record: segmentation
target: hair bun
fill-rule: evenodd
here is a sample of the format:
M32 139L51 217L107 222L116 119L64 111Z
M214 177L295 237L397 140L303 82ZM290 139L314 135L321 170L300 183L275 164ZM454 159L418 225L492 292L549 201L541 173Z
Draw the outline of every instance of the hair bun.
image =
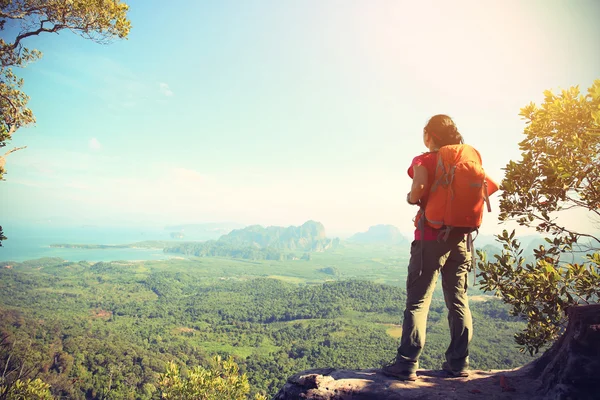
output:
M441 147L447 145L458 144L463 143L463 139L454 122L448 115L439 114L430 118L430 119L425 127L425 131L432 135L435 143L436 144Z

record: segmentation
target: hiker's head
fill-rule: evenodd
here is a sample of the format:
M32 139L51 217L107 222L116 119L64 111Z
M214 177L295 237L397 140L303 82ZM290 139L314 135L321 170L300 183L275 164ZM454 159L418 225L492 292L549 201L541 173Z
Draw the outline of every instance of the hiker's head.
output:
M448 115L439 114L430 118L430 119L425 127L423 132L424 136L423 139L426 147L427 147L431 150L439 148L443 146L464 143L463 139L452 119Z

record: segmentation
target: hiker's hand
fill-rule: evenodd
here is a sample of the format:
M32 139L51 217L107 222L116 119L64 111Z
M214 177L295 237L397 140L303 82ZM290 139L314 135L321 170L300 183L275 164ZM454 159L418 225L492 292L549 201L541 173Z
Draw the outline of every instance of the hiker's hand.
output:
M408 204L413 205L418 205L420 204L420 200L418 200L418 201L414 203L410 201L410 198L411 192L408 192L407 195L406 200Z

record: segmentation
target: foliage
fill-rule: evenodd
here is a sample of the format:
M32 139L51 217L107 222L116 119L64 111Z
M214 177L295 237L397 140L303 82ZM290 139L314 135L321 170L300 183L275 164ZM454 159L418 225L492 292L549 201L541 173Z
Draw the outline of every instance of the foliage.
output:
M2 247L2 241L7 239L6 235L5 237L2 229L2 226L0 226L0 247Z
M597 302L600 295L600 238L592 232L577 230L570 226L570 218L560 215L575 209L591 218L600 217L600 190L598 186L600 179L600 80L596 80L585 95L581 95L577 86L563 91L558 96L546 90L544 103L539 107L532 103L521 110L521 115L526 121L525 138L520 144L522 159L518 162L510 161L506 167L506 174L501 186L500 221L515 220L522 226L534 227L538 232L553 235L546 239L547 245L540 246L534 251L535 261L528 262L523 258L519 242L505 231L497 237L504 249L501 255L495 255L495 262L483 258L479 263L483 289L496 292L511 306L513 314L525 317L528 322L527 329L516 336L516 342L532 353L537 353L541 346L555 339L564 329L566 321L565 308L582 303Z
M361 271L371 274L378 268L394 277L406 272L405 264L366 264L377 252L356 252L357 263L338 249L335 257L326 253L314 253L314 261L275 262L256 262L209 258L144 262L67 262L56 257L20 262L0 262L0 334L8 337L7 346L0 347L0 372L9 363L8 371L23 371L22 379L41 379L50 385L53 396L77 400L89 398L132 398L148 400L157 398L159 378L171 360L181 367L183 380L196 365L209 366L211 357L218 355L225 359L233 355L241 373L247 376L251 397L258 393L274 395L292 374L311 368L375 368L395 353L399 341L387 331L397 327L405 300L404 288L366 281L346 280L322 282L332 276L318 271L334 259L349 260L336 266L342 277ZM528 355L520 354L512 344L512 335L525 324L508 315L507 308L499 299L471 305L476 332L470 352L473 367L484 369L513 368L532 360ZM444 302L441 295L434 295L429 316L428 339L422 358L423 368L439 368L447 345L448 329ZM300 285L263 277L275 274L291 273L291 277L309 276L313 284L299 278Z
M231 245L227 243L211 240L204 242L184 242L167 246L162 250L166 253L177 253L189 256L204 257L224 257L237 258L251 260L272 260L277 261L292 260L298 258L294 253L286 253L272 247L262 248L258 248L254 246Z
M535 227L538 231L558 235L572 232L553 217L551 213L575 208L584 209L596 217L600 216L600 190L597 186L600 179L600 80L596 80L585 95L581 95L577 86L564 91L558 96L546 90L544 103L539 107L532 103L522 109L520 115L526 120L525 139L519 144L522 151L522 160L518 162L510 161L506 168L506 174L501 186L502 190L500 206L501 210L500 220L515 219L522 225ZM591 238L599 242L596 236L579 232L577 236Z
M187 378L181 376L179 368L174 362L170 362L167 366L166 373L160 376L158 384L162 399L168 399L227 400L242 400L247 398L250 388L246 374L239 374L239 368L231 356L225 361L219 356L215 356L212 360L212 366L208 369L201 367L196 367L189 371ZM265 399L265 397L260 395L256 395L255 399Z
M54 398L50 392L50 385L46 384L41 379L37 378L33 380L32 379L18 380L13 383L9 386L4 385L0 378L0 399L5 400L51 400Z
M50 391L50 385L37 378L32 378L37 367L36 365L41 359L40 354L35 350L39 350L39 344L32 344L30 338L17 337L13 334L7 333L4 329L0 329L0 400L24 400L35 399L44 400L53 398ZM25 323L22 318L16 318L15 322L20 326ZM10 315L4 315L0 312L0 316L10 321ZM12 313L12 318L16 315Z
M23 81L14 74L12 67L23 67L41 57L41 52L24 47L23 42L26 38L44 33L58 33L64 30L68 30L81 36L99 43L107 43L116 38L126 38L130 29L130 23L126 16L129 7L120 0L0 0L0 33L8 26L19 26L19 32L13 40L6 41L4 34L0 39L0 148L5 146L17 129L35 122L32 111L27 106L29 98L22 90ZM0 180L4 174L5 157L11 152L6 152L0 159Z
M3 54L8 45L0 37L0 59L3 63L0 67L0 109L1 113L0 124L0 148L4 147L18 128L35 122L32 111L26 106L30 97L20 90L23 85L23 79L16 77L11 68L4 66ZM26 61L32 61L40 57L40 52L29 52L24 50L20 60L20 65L25 65ZM11 153L7 152L0 156L0 179L3 179L4 168L6 161L6 156Z
M526 263L518 240L514 239L514 231L509 235L505 229L498 237L504 248L502 255L495 255L495 262L488 262L485 253L479 251L482 282L483 290L494 291L500 294L505 302L512 306L511 314L523 316L529 321L526 329L515 336L516 342L532 354L537 353L541 347L555 339L566 325L567 321L565 311L568 307L581 303L598 302L600 282L600 252L589 255L586 263L561 263L558 258L562 254L571 251L571 246L567 243L560 243L558 237L551 241L548 250L543 246L534 251L536 262Z

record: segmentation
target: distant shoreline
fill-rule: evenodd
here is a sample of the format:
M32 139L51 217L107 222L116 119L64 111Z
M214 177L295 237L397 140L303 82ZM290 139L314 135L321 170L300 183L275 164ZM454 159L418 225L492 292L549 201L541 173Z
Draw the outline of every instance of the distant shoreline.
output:
M89 250L95 250L128 249L156 249L161 250L174 243L180 243L182 242L168 241L144 241L128 244L80 244L66 243L50 244L49 247L52 248L78 249Z

